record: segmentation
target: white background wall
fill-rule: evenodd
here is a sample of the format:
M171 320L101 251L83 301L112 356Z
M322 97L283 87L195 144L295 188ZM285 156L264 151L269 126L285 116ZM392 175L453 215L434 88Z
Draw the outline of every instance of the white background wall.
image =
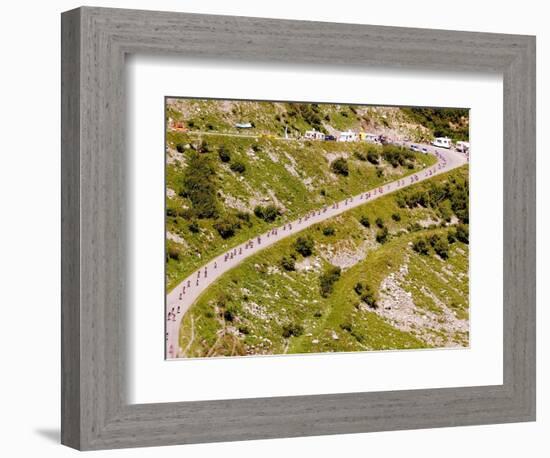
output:
M0 419L2 435L0 451L5 456L71 456L77 453L59 445L60 299L60 208L59 99L60 12L80 5L74 1L58 0L54 2L26 1L3 3L0 32L3 64L0 73L0 218ZM543 184L545 170L549 163L543 152L550 146L543 137L544 127L550 122L548 92L543 82L549 78L550 57L549 53L550 33L543 2L533 0L489 2L466 0L458 2L394 0L390 2L375 2L311 0L280 0L265 2L250 0L192 0L186 1L164 0L98 1L94 5L103 6L298 19L525 34L536 34L538 38L538 232L539 236L538 277L539 290L538 331L538 423L533 423L277 440L100 452L99 456L137 456L141 457L196 456L299 456L333 457L349 453L354 456L461 457L486 455L504 457L543 457L549 454L550 400L547 392L549 369L548 349L550 338L542 332L549 326L549 315L542 305L550 299L543 283L548 274L542 262L549 245L540 235L548 231L548 215L541 212L550 188L548 180Z

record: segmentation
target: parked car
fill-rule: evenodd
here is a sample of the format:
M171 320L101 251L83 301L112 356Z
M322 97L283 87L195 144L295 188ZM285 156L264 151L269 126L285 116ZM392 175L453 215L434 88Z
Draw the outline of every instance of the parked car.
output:
M426 154L428 153L428 151L426 147L423 147L422 150L423 153Z
M410 146L410 150L415 151L419 151L419 150L418 146L417 146L413 144L411 145Z
M324 140L327 141L336 141L336 137L333 135L325 135Z

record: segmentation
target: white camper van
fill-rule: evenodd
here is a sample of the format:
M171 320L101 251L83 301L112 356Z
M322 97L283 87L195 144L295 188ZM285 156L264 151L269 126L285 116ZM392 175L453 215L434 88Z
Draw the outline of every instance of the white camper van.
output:
M438 147L449 149L451 148L451 139L446 137L437 137L432 141L432 145Z

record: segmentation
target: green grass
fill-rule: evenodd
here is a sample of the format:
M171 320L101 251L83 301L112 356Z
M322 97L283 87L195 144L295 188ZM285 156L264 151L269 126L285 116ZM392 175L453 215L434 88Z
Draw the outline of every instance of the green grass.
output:
M297 353L427 348L432 345L429 337L440 337L466 346L469 336L427 329L420 333L401 331L382 316L361 305L353 286L360 281L366 281L380 294L379 288L383 279L407 262L408 272L400 286L410 293L419 311L443 316L440 306L432 299L433 295L460 319L468 320L468 246L459 242L452 244L449 259L444 261L432 253L428 256L416 254L409 245L418 236L427 236L435 233L445 235L449 228L437 226L414 232L406 231L410 223L437 216L433 210L424 208L402 209L397 206L394 195L388 195L305 230L258 253L218 279L196 302L186 314L180 330L180 345L191 356ZM365 242L370 247L364 258L343 271L330 297L322 298L319 288L319 274L329 266L327 253L341 249L359 249ZM315 240L312 269L287 272L279 266L282 257L295 254L294 245L296 238L307 234ZM427 189L431 182L443 182L453 176L468 176L468 166L413 186L414 189ZM374 221L380 217L391 233L389 241L382 245L376 244L374 237L377 230ZM369 216L371 228L366 228L358 222L364 214ZM283 331L291 325L300 330L288 338ZM327 226L335 227L335 234L325 235L322 229ZM391 216L398 211L402 219L395 221ZM298 255L297 264L304 262L304 258ZM232 320L227 321L227 310Z
M178 250L180 258L167 260L167 286L169 291L184 278L210 259L268 229L300 217L310 210L324 206L417 171L436 162L434 157L421 154L415 154L415 166L412 170L400 167L394 168L382 161L383 176L378 176L376 167L368 162L356 159L353 153L366 149L368 145L356 143L318 142L304 142L269 139L256 139L215 135L204 137L212 151L203 154L210 155L216 168L216 186L219 192L223 213L230 213L235 211L226 200L236 200L251 212L256 204L274 203L285 211L275 222L269 224L253 216L249 226L243 224L234 237L224 241L213 228L214 220L209 219L197 220L200 230L197 234L189 230L190 221L183 212L175 216L167 216L166 230L185 240L185 244L179 244L171 240L167 242L168 248ZM189 200L180 196L187 152L175 153L176 161L166 166L166 185L177 195L167 198L167 206L181 210L191 207ZM331 172L329 159L342 155L347 156L350 172L348 177L338 176ZM184 133L167 132L168 147L173 148L178 144L197 144L200 140L196 136ZM245 164L246 170L242 175L231 171L229 163L222 163L218 158L218 149L223 146L231 154L231 162L239 161Z

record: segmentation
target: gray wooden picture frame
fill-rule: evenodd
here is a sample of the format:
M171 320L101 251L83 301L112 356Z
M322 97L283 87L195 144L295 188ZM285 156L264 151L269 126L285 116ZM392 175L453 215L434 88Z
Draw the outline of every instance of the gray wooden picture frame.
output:
M528 421L535 420L535 37L526 36L281 20L85 7L62 13L62 435L62 444L82 450L318 435ZM504 369L502 385L451 388L135 405L127 403L125 362L127 253L125 203L127 199L125 133L125 55L141 53L285 63L392 67L502 73L504 80Z

